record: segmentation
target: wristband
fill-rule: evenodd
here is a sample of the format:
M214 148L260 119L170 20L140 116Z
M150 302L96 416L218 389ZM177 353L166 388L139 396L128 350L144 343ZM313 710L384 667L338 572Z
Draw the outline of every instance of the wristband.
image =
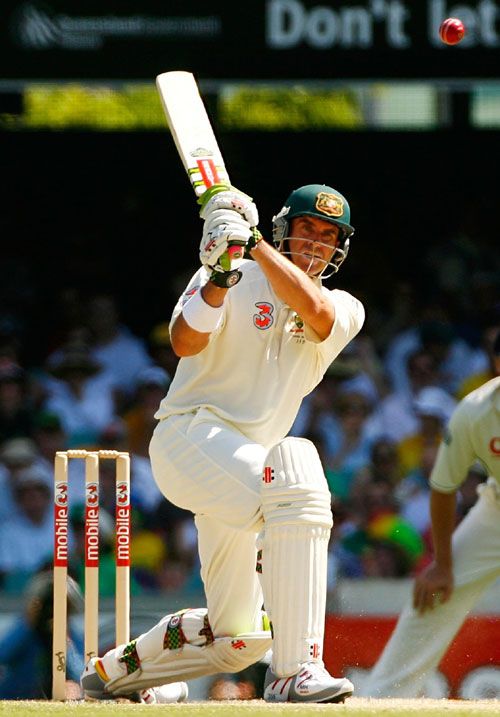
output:
M200 288L193 296L191 296L182 309L182 314L187 324L195 330L201 333L211 333L219 327L222 321L223 311L223 306L217 307L213 307L206 303L202 297Z

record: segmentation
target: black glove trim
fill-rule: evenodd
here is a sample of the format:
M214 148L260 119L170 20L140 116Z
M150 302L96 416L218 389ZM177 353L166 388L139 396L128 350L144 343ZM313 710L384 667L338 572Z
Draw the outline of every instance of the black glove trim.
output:
M210 281L217 286L221 288L230 288L236 285L240 280L242 276L242 272L237 270L233 270L225 272L219 272L214 270L210 277Z

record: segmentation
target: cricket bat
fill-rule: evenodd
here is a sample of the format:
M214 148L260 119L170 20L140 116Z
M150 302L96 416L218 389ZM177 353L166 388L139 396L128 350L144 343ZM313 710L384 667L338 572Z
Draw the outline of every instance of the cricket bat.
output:
M227 170L196 82L193 74L185 71L172 71L159 74L155 79L170 130L184 167L196 196L202 206L215 192L223 190L230 182ZM244 252L242 246L230 246L228 250L229 258L227 269L231 268L230 262L242 258Z

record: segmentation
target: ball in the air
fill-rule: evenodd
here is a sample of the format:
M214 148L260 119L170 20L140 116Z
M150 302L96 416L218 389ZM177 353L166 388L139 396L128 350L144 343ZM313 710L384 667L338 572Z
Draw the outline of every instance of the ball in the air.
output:
M442 42L448 45L454 45L460 42L463 38L465 34L465 28L461 20L457 18L447 18L441 24L439 30L439 35Z

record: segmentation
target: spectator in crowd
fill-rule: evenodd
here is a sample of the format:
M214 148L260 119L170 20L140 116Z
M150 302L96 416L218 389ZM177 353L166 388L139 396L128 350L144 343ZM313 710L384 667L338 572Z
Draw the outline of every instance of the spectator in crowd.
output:
M414 400L420 389L438 384L438 374L434 357L427 351L423 349L418 349L409 355L406 361L407 383L407 390L393 390L378 403L369 421L368 433L373 440L383 436L397 442L417 431L419 423L415 410Z
M390 481L381 481L366 484L363 491L358 493L355 499L346 504L345 512L334 531L334 539L330 548L336 571L335 579L342 577L360 578L365 577L404 577L410 575L424 551L424 544L418 532L400 514Z
M387 385L381 371L381 366L375 355L373 343L369 337L358 337L347 346L345 350L328 369L321 385L303 400L298 414L289 434L296 436L315 435L317 439L327 444L330 430L322 428L323 418L330 416L330 420L336 404L341 392L349 392L362 394L373 407L377 403L381 395L386 395ZM322 440L319 434L323 434Z
M53 519L51 507L51 492L46 480L46 475L36 466L30 466L17 475L14 486L14 497L17 509L14 514L0 523L0 573L3 577L3 589L10 592L20 591L29 579L53 554Z
M51 478L51 489L53 482L54 460L57 451L63 451L68 449L68 443L61 419L57 414L46 411L39 411L34 416L34 422L33 439L38 451L35 463L41 467ZM85 502L85 466L84 461L69 461L68 472L68 492L70 504L75 505Z
M57 380L48 382L47 390L48 394L42 409L59 417L66 436L68 448L82 448L95 444L102 430L116 418L116 404L113 384L90 353L89 347L85 344L68 344L50 357L47 364L47 371Z
M178 507L165 499L159 505L151 519L151 524L162 538L166 546L168 558L167 563L167 576L164 575L161 579L167 582L175 578L175 582L184 582L187 578L187 574L182 563L187 554L186 547L189 542L185 540L190 534L193 524L193 518L191 513ZM177 572L182 571L182 578L176 579L172 573L174 565Z
M406 437L398 443L398 452L403 476L420 467L424 450L428 447L435 448L439 445L445 427L456 404L455 400L443 389L431 386L422 389L415 398L414 405L415 412L419 420L418 430L413 434Z
M0 505L0 521L11 517L18 512L19 507L15 495L15 488L18 476L23 474L26 470L33 467L37 468L39 475L44 477L47 487L52 488L52 469L42 464L40 455L34 442L28 438L15 438L0 444L0 487L2 498Z
M23 610L7 628L0 639L0 699L5 700L50 699L52 691L52 647L53 579L49 570L35 574L28 584ZM83 636L72 618L83 611L83 595L72 577L67 578L68 636L66 666L66 699L80 699L79 676L83 667Z
M445 390L454 395L462 382L471 372L474 359L474 351L468 343L458 336L451 322L441 309L432 305L424 307L421 320L417 323L401 333L395 336L388 346L384 358L385 369L394 390L401 392L406 392L410 391L409 381L406 370L406 363L409 355L419 349L424 349L433 356L438 370L438 385Z
M133 508L132 515L133 528L131 540L132 571L131 573L141 592L158 591L165 587L162 583L162 576L167 566L172 564L171 558L168 553L166 544L158 530L152 529L148 524L147 516Z
M429 497L430 493L429 478L437 453L438 445L432 442L422 449L418 465L405 476L396 488L395 496L400 506L401 515L425 538L429 538L428 532L430 525Z
M390 483L381 481L368 487L363 499L363 503L365 514L365 528L370 547L382 543L391 546L401 555L396 567L399 572L393 573L392 577L403 577L410 574L423 552L423 543L418 533L400 514L399 507ZM370 557L370 550L368 550L368 557ZM365 575L367 569L365 564ZM386 577L391 577L387 573Z
M21 358L24 328L22 320L18 317L8 312L0 313L0 362L12 363L18 365L22 363Z
M410 573L413 560L409 557L407 549L403 546L393 541L389 538L380 538L378 539L371 539L368 543L362 555L363 575L364 578L402 578L407 577ZM394 526L393 531L397 534L401 533L403 523L396 518L390 521Z
M131 332L120 320L116 297L109 293L95 293L87 302L87 325L90 332L90 339L91 356L102 368L104 375L108 377L111 383L118 388L124 400L128 399L136 387L136 378L140 371L153 363L147 351L145 343Z
M128 432L128 443L129 449L133 454L149 459L149 445L157 420L153 417L166 393L170 380L165 370L158 366L151 366L138 373L136 384L136 389L131 408L124 414L124 419Z
M356 473L351 489L350 494L351 498L356 501L360 499L366 486L372 483L387 483L394 487L397 485L401 478L401 467L396 443L389 438L381 437L372 443L370 449L370 458L369 463Z
M148 340L148 351L155 365L160 367L169 375L169 381L173 378L179 360L172 348L170 339L169 326L168 322L163 322L154 326L149 335Z
M382 363L376 352L374 343L370 336L366 334L356 337L352 343L347 347L348 349L345 359L350 357L353 376L344 378L343 389L357 390L368 396L373 403L380 401L389 392L389 386L385 374Z
M30 398L28 382L25 372L18 364L6 358L0 358L0 442L17 437L29 437L32 432L33 407Z
M37 462L41 465L45 467L47 471L51 472L53 471L55 452L67 449L67 439L63 427L61 419L57 414L46 411L40 411L33 415L33 440L38 452Z
M8 470L11 475L15 477L19 473L25 469L35 464L40 458L40 454L34 441L30 438L13 438L0 444L0 461Z
M401 274L393 277L393 281L388 285L381 288L387 290L387 297L382 295L377 303L369 313L367 317L367 328L372 337L378 356L384 356L388 346L395 336L402 334L414 326L415 320L419 310L419 293L414 283L406 278Z
M333 412L326 413L319 421L318 432L323 441L325 457L325 472L331 492L341 498L345 498L349 495L356 473L369 464L370 458L370 443L365 432L367 418L371 413L372 404L365 394L341 387Z
M160 576L161 587L166 590L170 588L177 589L181 587L188 591L201 592L203 587L200 575L200 565L197 542L197 532L193 516L185 516L170 526L166 526L167 530L172 533L170 541L175 547L171 559L166 561Z

